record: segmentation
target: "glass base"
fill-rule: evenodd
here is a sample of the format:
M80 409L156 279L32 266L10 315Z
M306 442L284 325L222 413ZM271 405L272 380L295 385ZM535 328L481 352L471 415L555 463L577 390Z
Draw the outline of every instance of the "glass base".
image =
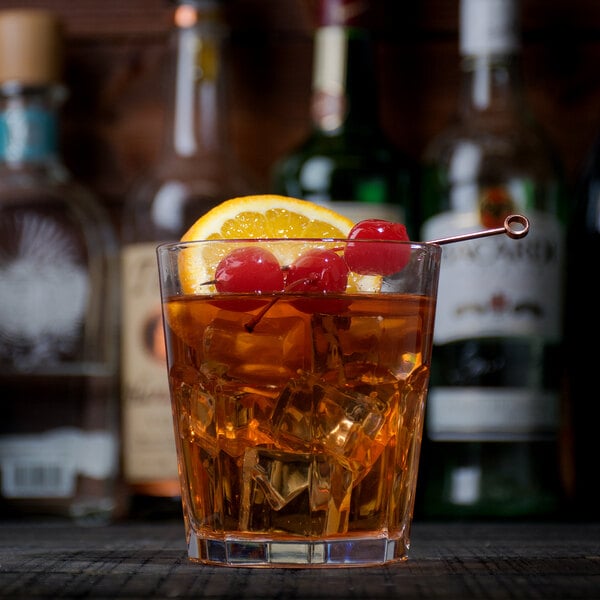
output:
M188 545L188 555L191 561L215 565L249 567L283 567L287 568L328 567L361 567L379 565L406 560L409 544L405 539L392 540L387 538L344 538L320 541L287 541L236 539L219 540L202 538L192 533Z

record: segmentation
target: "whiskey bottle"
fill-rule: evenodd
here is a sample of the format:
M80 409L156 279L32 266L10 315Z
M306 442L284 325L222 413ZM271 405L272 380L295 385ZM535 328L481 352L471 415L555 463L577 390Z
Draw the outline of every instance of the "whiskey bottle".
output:
M181 515L180 493L162 328L156 246L161 242L178 240L193 222L209 209L224 200L250 192L248 177L234 156L228 129L227 25L222 14L222 2L211 0L181 0L176 3L167 64L165 111L167 118L163 144L156 162L134 185L126 200L123 213L122 266L122 394L124 475L130 494L129 514L134 517L161 518Z
M420 210L422 219L421 239L433 239L501 225L508 214L523 213L531 220L530 235L518 242L501 237L473 240L443 248L430 388L427 404L417 514L427 517L496 518L540 517L555 514L563 500L560 463L563 362L561 357L567 209L561 164L526 104L520 64L519 5L516 0L460 0L461 81L456 120L433 140L425 152Z
M55 516L93 523L110 521L119 511L118 313L118 245L112 224L100 202L70 174L59 151L59 111L67 92L62 80L64 43L62 23L54 13L45 10L17 9L0 11L0 511L2 516L17 515Z
M408 159L389 140L381 128L375 50L372 28L372 8L369 2L353 2L349 0L320 0L317 11L317 26L314 37L311 113L312 127L310 134L298 147L276 161L272 169L272 188L276 193L305 199L327 205L356 222L368 218L379 218L405 223L405 212L413 183L414 169Z

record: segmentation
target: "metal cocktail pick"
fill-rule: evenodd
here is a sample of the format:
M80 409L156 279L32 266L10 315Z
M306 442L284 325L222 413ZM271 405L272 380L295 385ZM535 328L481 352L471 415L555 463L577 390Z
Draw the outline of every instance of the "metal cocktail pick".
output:
M441 245L478 238L496 235L505 233L510 237L514 239L525 237L529 230L529 220L524 216L517 213L507 216L502 227L488 229L465 234L438 239L429 241L428 243Z

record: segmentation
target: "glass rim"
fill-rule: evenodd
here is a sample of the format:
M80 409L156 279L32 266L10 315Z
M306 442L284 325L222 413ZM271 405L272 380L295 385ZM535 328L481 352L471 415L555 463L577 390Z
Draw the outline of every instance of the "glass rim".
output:
M441 248L441 245L435 242L373 238L365 238L353 239L332 237L314 238L307 237L299 238L279 238L258 237L254 238L217 238L197 240L190 240L168 241L157 244L156 251L163 249L191 248L203 245L222 244L243 244L266 243L328 243L326 244L338 243L347 245L352 243L361 244L367 243L380 245L384 244L405 245L409 245L416 248Z

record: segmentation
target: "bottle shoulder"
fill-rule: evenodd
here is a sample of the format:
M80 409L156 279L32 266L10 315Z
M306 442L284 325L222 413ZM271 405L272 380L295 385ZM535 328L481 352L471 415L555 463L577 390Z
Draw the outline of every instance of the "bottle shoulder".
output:
M0 165L0 211L35 211L58 212L63 211L73 223L107 230L107 240L114 236L113 226L108 212L100 200L86 185L74 178L70 171L59 162L50 166L30 167L20 169L8 168L4 165Z
M369 157L372 153L373 148L382 153L386 153L390 155L398 154L400 152L382 130L376 128L364 128L360 129L341 129L330 133L319 129L313 129L308 136L289 151L286 156L299 155L326 154L338 155L351 154Z
M563 223L569 223L570 212L564 168L556 149L547 140L542 129L522 125L511 129L485 128L477 124L455 121L433 139L427 147L423 155L419 182L419 203L417 220L422 223L430 217L447 211L473 214L487 207L491 197L496 208L503 197L503 210L518 212L531 216L533 210L554 215Z
M122 234L124 243L130 243L146 241L168 241L179 239L197 218L221 202L231 198L257 192L258 186L254 181L253 176L237 169L224 170L216 164L210 175L206 177L191 165L174 165L172 169L161 169L151 170L134 181L124 201L122 215Z
M540 178L563 178L562 165L556 150L539 127L521 125L510 128L497 129L473 126L462 122L456 122L449 126L432 139L427 146L423 155L423 162L427 165L449 170L458 168L469 169L470 176L475 176L477 172L485 171L493 166L498 170L528 173Z
M355 172L391 173L414 168L414 164L407 155L403 153L382 135L326 135L317 132L312 134L305 140L278 159L272 167L272 172L276 178L287 177L298 177L299 172L305 168L318 164L327 165L328 172L339 171L348 171L350 175Z

